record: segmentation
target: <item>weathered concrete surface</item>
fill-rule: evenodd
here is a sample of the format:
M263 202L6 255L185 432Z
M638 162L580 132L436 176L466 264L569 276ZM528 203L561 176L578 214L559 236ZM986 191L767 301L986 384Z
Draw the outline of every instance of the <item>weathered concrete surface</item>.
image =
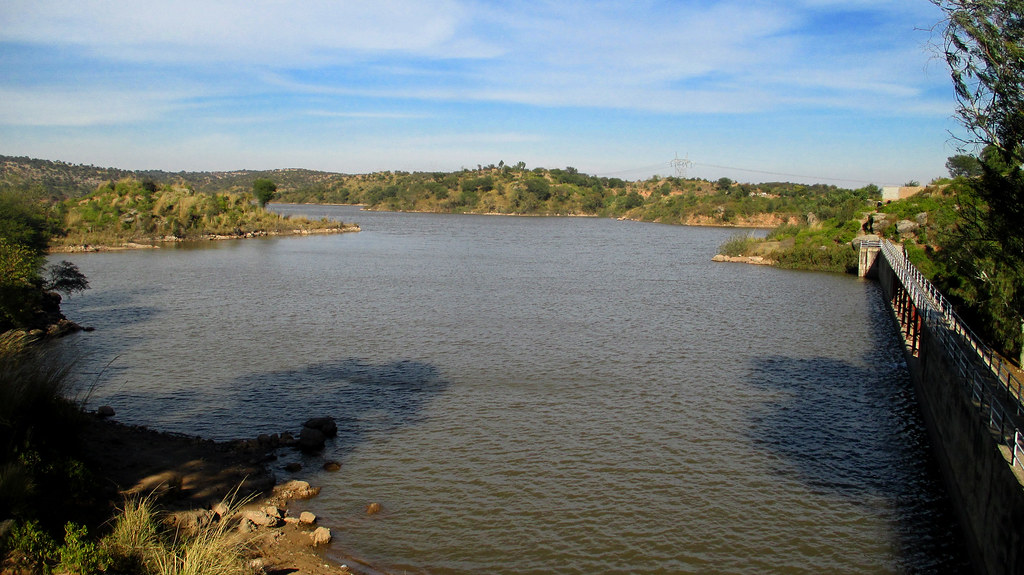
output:
M864 236L853 241L865 239L867 240L858 242L859 253L858 276L875 279L878 277L878 261L881 248L877 245L878 236Z
M1024 574L1024 489L993 436L946 351L928 327L924 326L920 338L920 352L916 358L907 350L906 355L921 412L960 522L966 536L975 570L985 574ZM889 302L893 298L894 275L884 256L878 262L878 279Z

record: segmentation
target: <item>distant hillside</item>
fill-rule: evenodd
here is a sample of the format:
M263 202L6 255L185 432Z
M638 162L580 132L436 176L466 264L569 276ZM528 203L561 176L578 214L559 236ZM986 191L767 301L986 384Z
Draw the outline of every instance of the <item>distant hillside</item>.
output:
M57 200L85 195L94 191L101 185L107 182L135 176L135 172L111 168L103 168L22 157L0 156L0 189L26 189L41 192L44 196Z
M806 223L810 214L813 219L845 221L871 208L880 195L880 189L873 185L853 191L823 184L807 185L782 182L747 184L724 178L714 181L656 176L638 182L583 174L571 167L527 169L525 163L491 165L451 172L413 172L391 171L352 175L303 169L285 169L258 171L192 172L130 171L22 158L0 157L0 189L42 192L53 201L81 197L126 178L205 194L222 193L251 194L255 179L268 178L277 185L277 201L294 203L362 204L371 209L449 213L476 213L550 215L581 215L622 218L674 224L761 227Z
M281 189L299 189L308 188L341 179L344 175L303 169L249 170L214 172L169 172L157 170L126 170L20 157L0 156L0 189L27 189L42 192L44 196L57 200L84 196L95 192L100 186L125 179L132 179L170 185L182 185L199 192L251 191L253 182L258 178L271 178Z

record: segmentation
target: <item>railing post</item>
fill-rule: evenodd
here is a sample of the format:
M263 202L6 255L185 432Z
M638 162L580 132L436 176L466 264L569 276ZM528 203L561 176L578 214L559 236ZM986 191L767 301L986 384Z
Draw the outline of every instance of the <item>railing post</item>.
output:
M923 329L927 326L932 330L933 342L945 349L956 368L961 383L988 419L989 428L994 431L997 426L1001 442L1005 442L1012 429L1013 435L1011 462L1014 466L1024 464L1019 454L1024 452L1024 433L1017 422L1024 414L1024 384L995 352L979 338L964 324L947 299L923 275L893 243L883 239L879 243L879 250L890 273L889 283L890 305L911 353L920 357ZM1012 402L1013 412L1005 402Z
M1015 430L1015 431L1011 453L1011 466L1017 465L1018 460L1017 453L1021 438L1021 433L1019 430Z

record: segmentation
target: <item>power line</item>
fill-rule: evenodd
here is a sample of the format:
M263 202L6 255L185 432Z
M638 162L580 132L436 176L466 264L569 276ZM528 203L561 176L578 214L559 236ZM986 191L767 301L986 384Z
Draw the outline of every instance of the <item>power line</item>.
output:
M623 170L612 172L599 173L594 176L603 177L627 174L637 172L654 170L655 169L670 166L672 162L663 162L658 164L630 169Z
M802 178L812 180L819 180L872 184L873 182L865 180L846 178L837 178L799 174L786 173L734 167L711 164L697 162L693 162L693 164L705 167L755 173L785 177Z

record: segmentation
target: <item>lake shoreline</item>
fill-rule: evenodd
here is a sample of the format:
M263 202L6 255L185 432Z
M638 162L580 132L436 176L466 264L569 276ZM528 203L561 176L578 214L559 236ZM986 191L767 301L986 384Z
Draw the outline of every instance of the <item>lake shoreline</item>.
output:
M250 494L256 498L242 509L263 509L270 504L279 508L285 518L290 517L287 507L290 502L315 496L319 491L319 486L295 495L293 474L281 481L268 465L277 459L276 448L256 440L215 441L185 434L160 432L144 426L130 425L87 414L83 455L96 475L108 486L116 486L117 494L111 493L111 501L134 497L153 497L170 516L203 512L222 499L240 498ZM286 518L278 527L259 527L253 560L262 565L265 572L299 572L309 575L382 575L386 573L340 549L326 550L324 546L314 546L310 536L315 525L303 525Z
M261 231L235 235L205 234L201 236L192 238L181 238L173 236L126 241L118 245L100 244L76 244L51 246L47 249L49 254L66 253L85 253L119 251L145 249L159 249L165 245L173 245L183 243L234 240L274 237L289 237L330 234L351 233L362 231L357 224L344 224L339 228L298 229L281 231Z

